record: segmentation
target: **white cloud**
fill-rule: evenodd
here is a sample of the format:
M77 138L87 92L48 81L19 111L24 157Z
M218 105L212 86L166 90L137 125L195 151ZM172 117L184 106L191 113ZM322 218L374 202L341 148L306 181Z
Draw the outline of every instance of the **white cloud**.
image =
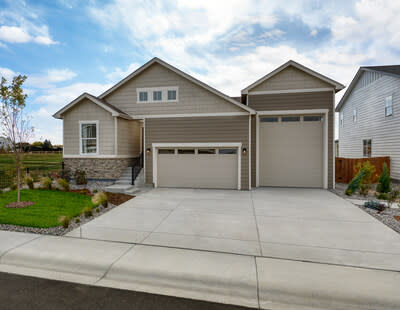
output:
M310 36L314 37L318 34L318 30L314 29L310 32Z
M57 44L59 43L54 41L47 35L41 35L33 36L29 34L26 30L20 27L12 26L8 26L2 25L4 26L0 26L0 40L4 42L11 43L23 43L34 42L39 44L48 45Z
M8 80L12 79L16 74L13 70L6 68L4 68L0 67L0 76L6 78Z
M115 83L124 78L134 71L139 68L142 64L136 63L131 63L126 70L124 70L118 67L111 72L107 74L106 75L107 79L110 81Z

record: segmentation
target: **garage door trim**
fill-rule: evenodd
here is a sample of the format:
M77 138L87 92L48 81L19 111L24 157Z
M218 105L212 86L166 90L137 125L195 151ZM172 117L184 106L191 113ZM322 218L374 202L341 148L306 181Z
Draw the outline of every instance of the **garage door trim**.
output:
M305 109L303 110L287 110L265 111L258 111L256 119L256 138L257 142L256 147L256 187L260 187L260 167L259 163L260 155L259 147L260 143L260 136L259 132L260 122L260 116L273 115L297 115L316 114L320 114L324 115L323 138L323 188L326 189L328 188L328 127L329 117L328 119L329 109Z
M158 186L157 169L158 151L157 153L158 148L201 148L205 147L216 148L222 148L229 147L237 149L238 159L238 172L237 189L240 190L241 188L241 153L242 143L238 142L239 143L224 142L220 143L152 143L153 163L153 179L154 187L157 188Z

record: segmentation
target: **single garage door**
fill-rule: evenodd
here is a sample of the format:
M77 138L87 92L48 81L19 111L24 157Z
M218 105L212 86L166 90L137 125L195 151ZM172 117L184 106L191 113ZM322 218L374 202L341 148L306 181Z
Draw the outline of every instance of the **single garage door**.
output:
M157 186L162 187L202 188L231 189L238 189L238 148L206 148L171 148L157 149Z
M259 143L260 143L259 150L260 159L259 166L259 180L261 186L303 187L323 187L323 117L316 115L303 115L299 116L261 117L259 132L260 136Z

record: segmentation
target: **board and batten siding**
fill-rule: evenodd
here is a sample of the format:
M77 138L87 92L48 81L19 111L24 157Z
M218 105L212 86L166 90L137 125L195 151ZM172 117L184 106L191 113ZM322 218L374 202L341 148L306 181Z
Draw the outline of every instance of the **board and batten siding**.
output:
M334 113L333 109L334 105L334 92L332 87L332 91L311 92L278 94L249 95L248 100L248 106L258 111L268 111L291 110L320 109L329 109L328 118L328 187L333 188L333 165L334 155L333 151L334 131ZM252 179L255 179L256 170L252 168ZM252 163L252 167L256 165L255 158ZM255 145L258 140L254 140Z
M98 155L113 155L115 150L114 138L115 140L114 131L114 119L110 113L89 100L86 99L76 105L63 114L63 131L64 155L79 155L80 153L79 147L80 147L80 135L79 121L99 121L99 135L98 139L99 143Z
M290 66L258 85L251 89L250 92L261 91L289 90L292 89L302 89L325 88L332 88L332 85L328 84L323 81L300 70L292 66Z
M125 112L133 116L138 115L180 114L191 113L205 113L228 112L243 112L245 111L224 99L199 86L165 67L155 63L138 75L114 91L107 95L104 99ZM142 103L137 103L137 88L168 87L179 86L178 95L178 102ZM153 95L149 92L149 97Z
M140 147L141 143L141 131L140 127L141 127L140 121L134 120L127 120L118 118L117 130L118 144L117 142L118 151L117 155L130 155L133 157L138 157L141 151Z
M232 142L234 143L241 142L243 147L249 148L249 116L235 116L233 117L196 117L174 118L155 119L155 118L146 119L145 124L145 149L152 148L152 143L223 143ZM241 188L245 190L249 189L249 155L241 155ZM146 183L150 184L153 183L153 165L152 154L146 154L145 165L145 171Z
M369 72L365 72L359 81L369 80L372 82L355 87L347 99L341 110L343 112L344 122L343 127L339 124L339 157L358 158L363 156L363 139L372 139L372 156L391 156L391 177L400 180L400 78L384 75L374 79L368 77ZM385 97L392 95L393 109L393 115L385 118ZM357 108L357 121L353 124L353 110Z

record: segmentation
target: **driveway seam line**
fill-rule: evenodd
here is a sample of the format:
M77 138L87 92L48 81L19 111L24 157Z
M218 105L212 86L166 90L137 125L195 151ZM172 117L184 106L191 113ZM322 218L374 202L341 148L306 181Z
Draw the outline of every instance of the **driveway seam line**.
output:
M258 271L257 262L256 256L254 256L255 269L256 273L256 279L257 291L257 295L258 309L261 309L260 302L259 285Z
M100 281L105 278L113 266L124 256L137 245L135 244L133 244L125 251L113 262L111 264L107 269L103 275L96 281L95 280L94 285L98 283Z
M23 244L20 244L7 250L1 255L0 256L0 264L1 262L3 257L9 253L9 252L21 247L33 241L41 238L45 236L42 235L40 235L36 237L35 238L22 243Z
M257 218L254 205L253 198L253 194L250 190L250 197L252 206L253 214L254 219L257 233L257 237L259 246L260 253L262 257L263 256L262 247L260 237L258 225Z

